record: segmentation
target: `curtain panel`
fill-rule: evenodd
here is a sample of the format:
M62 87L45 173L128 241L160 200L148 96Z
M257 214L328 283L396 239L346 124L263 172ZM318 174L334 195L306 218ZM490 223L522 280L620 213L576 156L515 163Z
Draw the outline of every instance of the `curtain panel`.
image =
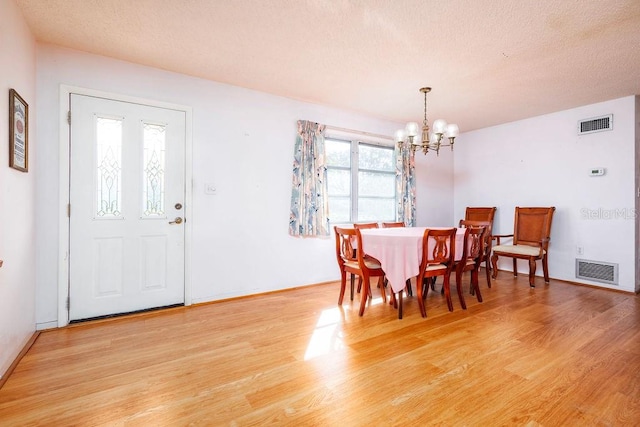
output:
M329 222L327 189L327 170L325 158L324 139L325 125L299 119L297 123L297 135L294 150L293 172L291 206L289 226L289 234L298 237L312 237L317 236L326 237L330 235Z
M416 185L415 172L415 159L414 154L408 144L402 144L401 148L396 147L396 177L397 213L398 221L403 221L406 226L416 226L416 202L415 189Z

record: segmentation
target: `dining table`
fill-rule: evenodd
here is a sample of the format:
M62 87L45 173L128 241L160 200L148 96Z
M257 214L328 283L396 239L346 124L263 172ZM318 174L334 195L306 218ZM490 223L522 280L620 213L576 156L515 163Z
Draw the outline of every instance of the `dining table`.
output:
M363 249L366 254L378 260L394 293L402 291L406 285L406 280L418 275L422 258L423 240L425 229L444 229L452 227L394 227L392 228L384 228L362 229L361 232ZM457 228L456 235L454 260L462 259L465 228Z

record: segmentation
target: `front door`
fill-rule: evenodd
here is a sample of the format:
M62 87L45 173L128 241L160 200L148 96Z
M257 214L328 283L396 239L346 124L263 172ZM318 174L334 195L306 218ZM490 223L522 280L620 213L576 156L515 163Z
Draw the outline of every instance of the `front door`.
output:
M185 139L185 112L157 107L90 96L71 94L70 102L71 120L70 166L69 319L76 320L184 303Z

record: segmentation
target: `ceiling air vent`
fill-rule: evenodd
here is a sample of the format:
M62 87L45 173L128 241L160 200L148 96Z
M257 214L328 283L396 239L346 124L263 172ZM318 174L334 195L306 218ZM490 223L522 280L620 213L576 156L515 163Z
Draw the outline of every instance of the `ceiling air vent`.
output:
M613 114L610 115L579 121L578 126L578 132L580 135L585 134L603 131L613 130Z
M578 259L576 259L576 278L581 279L591 280L614 285L618 285L618 264L597 261L593 261Z

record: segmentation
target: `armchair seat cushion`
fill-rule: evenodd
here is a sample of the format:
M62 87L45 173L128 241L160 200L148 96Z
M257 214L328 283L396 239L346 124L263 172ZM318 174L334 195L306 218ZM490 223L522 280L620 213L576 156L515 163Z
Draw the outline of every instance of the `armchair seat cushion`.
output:
M540 249L541 248L527 245L499 245L492 247L492 251L498 255L503 254L514 254L524 256L538 256L540 253ZM542 249L543 256L546 252Z

